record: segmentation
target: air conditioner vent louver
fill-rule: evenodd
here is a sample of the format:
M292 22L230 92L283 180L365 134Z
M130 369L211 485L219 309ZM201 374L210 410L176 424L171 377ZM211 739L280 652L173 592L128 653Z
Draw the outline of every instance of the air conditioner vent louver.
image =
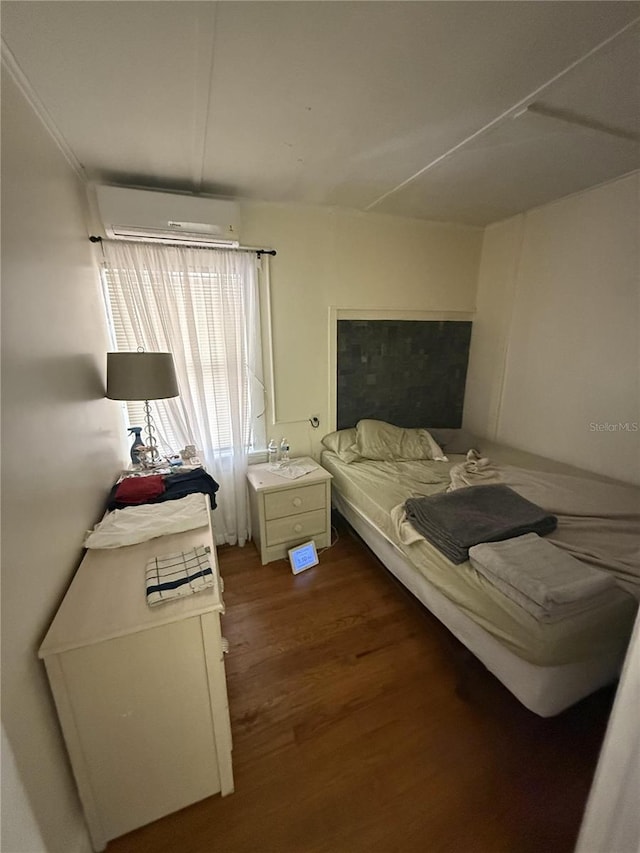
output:
M239 245L239 208L236 202L226 200L116 187L100 186L96 188L98 204L106 235L114 239L132 239L169 240L175 242L204 242L213 245L233 247Z

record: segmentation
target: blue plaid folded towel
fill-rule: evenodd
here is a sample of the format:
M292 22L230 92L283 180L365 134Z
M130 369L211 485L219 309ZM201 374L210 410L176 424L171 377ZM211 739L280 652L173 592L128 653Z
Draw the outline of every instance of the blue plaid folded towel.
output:
M207 546L197 546L189 551L151 558L146 564L146 592L148 605L152 606L181 597L189 595L210 587L214 586L214 579L209 556L211 549Z

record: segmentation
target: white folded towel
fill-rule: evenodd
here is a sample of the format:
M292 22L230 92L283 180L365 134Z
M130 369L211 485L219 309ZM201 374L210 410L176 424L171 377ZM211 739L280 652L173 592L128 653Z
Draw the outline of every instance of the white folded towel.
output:
M151 558L147 563L145 580L146 584L147 603L152 606L177 598L186 596L214 586L214 578L209 556L211 549L207 546L198 546L187 551Z
M615 580L611 575L582 563L567 553L533 533L498 542L478 544L469 549L469 557L471 565L507 596L542 621L554 621L598 606L607 598L615 586Z
M198 528L209 524L209 498L201 493L194 493L178 499L155 504L147 504L119 509L107 514L86 537L84 544L85 548L104 549L116 548L139 543L161 536Z

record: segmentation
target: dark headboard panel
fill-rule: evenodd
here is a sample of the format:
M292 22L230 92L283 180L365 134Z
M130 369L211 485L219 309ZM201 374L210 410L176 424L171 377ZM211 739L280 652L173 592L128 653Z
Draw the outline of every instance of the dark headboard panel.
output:
M470 321L337 320L337 429L353 427L361 418L373 418L404 427L424 427L457 428L461 426L465 385L472 325Z

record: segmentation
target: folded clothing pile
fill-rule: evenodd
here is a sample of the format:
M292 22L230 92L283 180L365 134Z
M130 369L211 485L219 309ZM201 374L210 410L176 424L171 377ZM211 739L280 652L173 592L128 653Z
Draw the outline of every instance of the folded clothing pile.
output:
M150 503L156 503L180 499L190 494L197 493L209 494L212 509L216 508L215 495L219 488L217 483L202 467L196 469L175 474L137 477L127 477L112 488L107 501L107 510L121 509L129 506Z
M615 581L612 575L584 564L556 546L534 534L528 534L503 541L476 545L469 549L469 558L472 566L498 589L540 621L553 622L594 608L606 602L615 588Z
M556 517L523 498L507 486L496 484L461 488L452 492L417 498L410 498L405 503L406 518L415 529L455 564L459 564L468 559L469 548L480 543L500 541L532 532L544 535L554 530L557 524Z
M86 536L83 547L90 549L109 549L123 547L144 542L157 537L210 526L210 515L207 499L199 494L191 494L181 499L167 503L137 505L115 510L107 514Z
M146 569L146 587L147 603L151 606L189 595L213 586L214 580L209 556L210 550L208 546L197 546L191 550L152 558L148 561Z
M125 477L121 482L117 484L114 496L118 503L124 505L136 505L146 503L161 496L165 491L165 487L164 478L160 475L150 475L138 477Z

